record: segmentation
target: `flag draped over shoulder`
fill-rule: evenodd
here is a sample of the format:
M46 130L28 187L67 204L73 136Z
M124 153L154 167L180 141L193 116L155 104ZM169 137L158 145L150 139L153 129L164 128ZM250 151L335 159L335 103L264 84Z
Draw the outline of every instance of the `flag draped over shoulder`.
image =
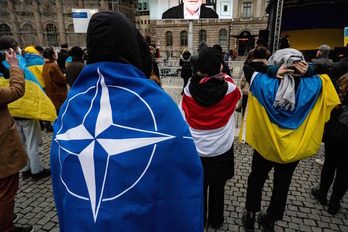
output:
M179 109L189 125L191 133L195 141L196 146L200 156L204 156L208 157L221 155L230 149L233 143L235 128L234 110L240 98L240 92L230 77L225 78L228 87L224 96L217 104L210 106L203 106L197 103L190 93L190 84L185 87L184 94L182 100L179 104Z
M17 55L19 62L19 67L24 71L25 75L25 93L23 97L9 104L8 107L10 112L13 117L19 117L31 119L37 119L49 121L54 121L57 117L55 108L53 104L44 91L42 87L34 75L29 70L26 65L25 59L21 56ZM0 86L5 87L9 86L9 80L4 78L0 72ZM9 64L5 61L3 61L4 66L9 69Z
M24 57L26 61L26 64L28 68L34 75L39 82L42 87L45 88L45 86L42 75L42 71L44 63L44 61L41 57L40 55L33 53L26 53L25 52Z
M170 97L151 80L145 79L144 74L132 65L109 62L99 62L86 66L79 76L68 94L68 98L61 107L58 118L55 122L51 151L51 165L53 192L61 231L167 231L203 231L203 169L190 132L176 105Z
M248 143L262 155L266 159L279 163L290 163L316 154L320 147L322 139L325 122L329 121L331 110L340 103L337 93L330 79L327 75L316 75L312 77L305 78L301 78L295 97L295 108L293 112L281 109L276 109L272 107L278 87L279 83L278 79L272 78L260 73L254 73L249 91L247 107L240 132L239 141Z

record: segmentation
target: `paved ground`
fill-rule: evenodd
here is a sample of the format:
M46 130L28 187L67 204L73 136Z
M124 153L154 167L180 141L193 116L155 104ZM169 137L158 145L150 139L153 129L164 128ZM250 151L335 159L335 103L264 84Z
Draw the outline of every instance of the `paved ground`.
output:
M310 189L318 184L320 174L321 166L315 163L315 159L323 155L319 155L309 158L300 162L295 172L289 193L286 211L283 220L276 223L275 231L281 232L304 231L312 232L328 231L339 231L348 232L348 200L347 193L342 202L342 208L334 217L327 213L327 208L322 206L311 196ZM36 231L59 231L58 221L53 196L50 177L42 180L35 182L30 179L24 180L20 179L20 188L17 194L15 212L20 216L17 225L33 225ZM244 210L247 180L250 169L252 150L248 145L240 144L236 140L234 144L235 154L235 176L226 184L225 201L225 222L221 229L216 231L243 231L241 220L242 213ZM165 91L178 103L181 96L182 79L178 78L172 78L170 82L166 79L162 80ZM43 158L44 166L49 168L49 158L52 133L46 133L44 130L43 135L44 140L43 151L44 156ZM264 186L263 207L267 206L270 199L272 188L272 174ZM238 126L241 118L238 114L237 124ZM214 231L211 227L206 231ZM258 229L254 231L262 231Z

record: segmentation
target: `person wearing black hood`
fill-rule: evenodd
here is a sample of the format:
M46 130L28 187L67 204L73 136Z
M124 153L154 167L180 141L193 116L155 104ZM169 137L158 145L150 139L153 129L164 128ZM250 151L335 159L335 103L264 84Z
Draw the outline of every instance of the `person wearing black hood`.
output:
M203 40L199 43L197 51L197 53L191 56L191 61L192 73L192 77L197 76L198 69L199 53L204 50L204 49L208 47L207 43Z
M227 74L227 75L231 77L230 69L229 68L228 63L223 60L222 61L223 68L222 72ZM216 44L212 47L214 48L222 54L223 54L222 51L222 47L218 44Z
M182 95L183 95L184 89L186 86L188 82L189 78L193 77L192 76L191 59L191 54L187 48L185 48L180 56L180 60L179 65L182 66L181 74L181 78L183 78L184 82L183 88L181 94Z
M184 88L184 94L179 106L183 116L189 125L192 136L195 143L203 165L204 171L204 217L205 223L216 229L221 227L224 221L224 187L227 180L232 178L234 174L234 159L233 144L235 128L234 117L234 112L236 105L240 98L240 92L234 83L231 77L222 72L222 54L212 47L208 47L199 53L198 71L197 75L192 77L190 83Z
M67 65L66 70L66 79L70 87L72 86L76 79L79 75L85 66L83 58L84 53L82 49L80 47L76 46L74 47L72 47L70 53L71 53L72 61Z
M187 232L196 231L203 231L203 168L187 124L183 119L177 106L168 94L153 81L149 80L152 69L152 62L149 47L144 38L129 19L119 11L106 11L96 13L91 17L87 32L87 47L88 55L87 64L74 83L55 123L51 149L50 162L52 169L52 184L60 231L142 231L146 232L179 231Z

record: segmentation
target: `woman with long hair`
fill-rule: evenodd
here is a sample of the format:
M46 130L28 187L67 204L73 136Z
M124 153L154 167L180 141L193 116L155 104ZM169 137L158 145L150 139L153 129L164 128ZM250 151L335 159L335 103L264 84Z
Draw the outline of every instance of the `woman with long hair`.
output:
M58 115L61 106L66 99L68 91L66 78L55 61L56 61L57 57L56 53L53 48L49 47L44 50L43 54L45 62L43 69L42 74L45 84L45 91L48 97L50 98L54 105Z

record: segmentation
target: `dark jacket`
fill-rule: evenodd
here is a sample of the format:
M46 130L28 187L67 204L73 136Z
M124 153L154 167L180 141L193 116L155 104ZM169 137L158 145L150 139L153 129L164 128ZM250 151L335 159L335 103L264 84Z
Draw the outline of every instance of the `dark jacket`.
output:
M185 79L190 79L188 78L192 77L191 59L191 53L189 52L185 52L180 55L180 60L179 65L182 66L181 77Z
M192 72L192 76L196 76L198 71L198 66L199 56L199 52L204 50L204 49L208 47L207 43L206 42L202 40L199 44L198 47L197 51L198 53L195 53L197 54L191 56L191 62Z
M231 73L227 62L223 61L222 62L223 68L222 72L227 74L227 75L231 77Z
M312 60L312 64L332 64L333 62L326 56L318 56L317 58Z
M58 55L57 62L58 65L62 72L63 73L65 73L65 68L66 70L65 63L66 60L69 56L69 52L68 52L65 50L61 50Z
M72 86L78 76L85 66L84 62L83 60L78 58L72 57L72 62L71 62L67 65L66 72L66 79L70 87L71 86Z
M162 16L162 19L183 19L184 17L184 8L183 4L180 4L180 5L173 7L164 12ZM213 10L203 5L202 5L200 9L200 18L218 18L218 17L217 13Z
M328 136L331 137L336 137L335 134L335 130L337 129L337 125L336 124L341 111L341 108L335 107L331 112L330 118L328 122L325 124L324 135L324 141ZM348 94L346 94L346 95L342 102L341 103L347 107L348 107ZM334 84L337 91L338 91L338 86L335 84ZM348 138L344 139L348 141Z

